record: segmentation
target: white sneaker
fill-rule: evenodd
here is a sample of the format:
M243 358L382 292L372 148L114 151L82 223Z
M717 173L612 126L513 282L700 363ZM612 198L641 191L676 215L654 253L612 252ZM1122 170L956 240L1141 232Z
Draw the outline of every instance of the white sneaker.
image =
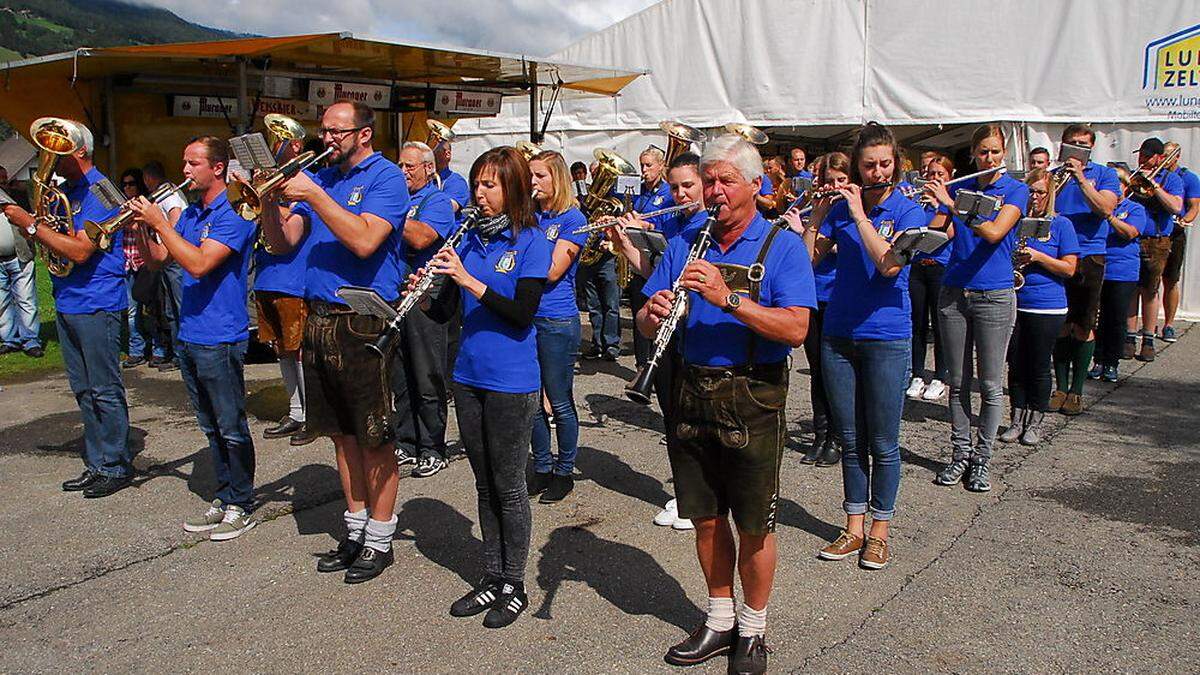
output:
M694 529L694 525L690 519L685 519L677 517L671 525L674 530L685 531Z
M671 499L666 505L663 510L658 513L653 519L653 523L658 526L672 526L678 520L677 503L675 499Z
M911 398L916 398L920 397L924 388L925 384L922 378L918 377L914 377L905 393L906 397Z
M941 381L936 379L929 383L929 384L921 395L921 399L928 401L935 401L939 399L945 394L946 388L945 384Z

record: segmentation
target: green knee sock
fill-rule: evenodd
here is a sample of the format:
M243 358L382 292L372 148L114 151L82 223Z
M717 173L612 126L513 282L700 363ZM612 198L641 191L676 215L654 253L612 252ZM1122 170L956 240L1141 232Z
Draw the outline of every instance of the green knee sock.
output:
M1085 342L1077 342L1072 365L1074 369L1072 375L1070 393L1078 394L1082 394L1084 384L1090 363L1094 354L1095 348L1095 343L1093 339Z
M1070 370L1073 353L1073 337L1059 337L1055 343L1053 353L1053 363L1056 385L1056 391L1067 391L1070 381Z

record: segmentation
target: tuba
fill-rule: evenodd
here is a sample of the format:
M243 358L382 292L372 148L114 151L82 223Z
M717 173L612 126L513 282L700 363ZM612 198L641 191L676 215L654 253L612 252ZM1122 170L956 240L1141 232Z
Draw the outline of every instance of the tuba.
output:
M635 167L615 152L604 148L596 148L593 153L598 165L588 192L581 200L582 205L589 215L591 223L603 219L615 218L625 212L626 208L621 199L611 196L611 192L616 185L618 176L636 174ZM597 230L589 235L583 246L579 255L580 264L590 265L599 260L604 253L601 244L604 240L603 230Z
M758 146L766 144L769 140L768 134L751 125L742 123L727 123L723 128L726 133L739 136L743 139L752 144Z
M698 129L675 121L664 121L659 124L661 130L668 135L668 145L665 155L665 164L669 167L675 158L691 149L693 143L702 144L707 141L707 135Z
M40 224L64 235L73 237L72 207L64 192L50 182L58 157L71 155L84 145L84 135L79 124L71 120L54 117L43 117L34 121L30 128L30 137L39 150L38 166L31 179L30 196L34 214L34 221L27 230L31 235ZM52 251L47 246L43 245L38 248L50 273L63 278L73 270L74 264L71 260Z
M330 146L318 156L311 151L305 151L277 168L261 172L249 181L235 177L227 186L228 200L238 214L245 220L255 220L261 215L263 198L281 187L283 183L306 168L323 160L335 149ZM286 142L303 139L306 135L304 128L292 118L278 114L269 114L264 117L265 126L276 140Z

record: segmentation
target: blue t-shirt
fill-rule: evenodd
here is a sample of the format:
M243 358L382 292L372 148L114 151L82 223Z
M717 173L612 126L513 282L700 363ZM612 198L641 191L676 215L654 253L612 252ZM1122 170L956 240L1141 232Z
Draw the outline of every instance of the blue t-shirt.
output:
M686 363L703 366L740 366L748 363L751 332L739 319L703 299L699 294L689 291L689 306L680 341L680 350ZM764 277L761 281L759 303L766 307L817 307L809 254L801 238L788 230L776 235L764 264ZM756 261L767 236L773 226L757 213L741 236L723 253L714 241L703 258L716 265L752 266ZM682 270L690 248L700 230L695 228L671 240L662 260L643 287L642 293L648 298L660 290L669 290ZM755 336L755 363L775 363L784 361L791 350L790 346Z
M398 297L402 280L404 246L402 232L409 203L407 184L401 169L376 152L360 162L344 174L338 166L327 167L318 173L316 181L339 206L356 215L370 213L387 221L394 228L386 240L366 259L361 259L339 241L318 214L305 201L296 205L292 211L309 219L310 225L308 235L313 241L305 277L305 298L344 304L336 294L337 289L347 285L371 287L390 303Z
M447 195L450 199L457 203L460 209L471 202L470 195L470 188L465 178L448 167L438 172L441 183L441 191Z
M644 214L670 207L675 205L669 185L665 180L660 179L653 189L647 189L643 182L640 193L632 199L632 210L640 214ZM657 226L661 220L668 216L659 216L648 220Z
M927 259L931 259L944 266L949 262L951 251L951 245L948 240L943 246L933 253L917 252L913 257L913 262ZM926 227L931 222L938 212L937 208L930 206L917 205L921 206L926 218Z
M460 291L462 295L462 330L458 354L453 373L454 380L465 385L506 393L530 393L538 390L541 385L534 325L521 329L500 318L468 292ZM514 297L518 278L547 278L551 259L551 247L540 227L531 227L521 231L515 240L510 229L485 242L474 229L468 232L458 250L464 269L494 292L510 298Z
M912 338L911 304L908 289L909 266L903 266L897 275L889 277L880 273L867 251L847 204L843 199L833 206L821 225L820 232L834 241L838 248L837 265L837 282L833 287L822 325L823 334L859 340L895 340ZM925 211L894 189L891 194L867 213L877 232L890 241L896 233L909 229L922 227L925 223Z
M440 239L423 249L418 251L407 249L407 260L410 270L414 271L424 266L441 247L442 243L454 232L456 219L451 199L445 192L439 190L432 180L420 189L409 195L409 209L405 219L419 221L431 227L438 235Z
M1177 214L1168 211L1155 195L1147 199L1134 198L1145 208L1149 220L1145 236L1168 236L1174 231L1174 218ZM1168 194L1183 197L1183 181L1177 173L1163 171L1155 178L1155 182L1159 183Z
M561 277L556 281L548 283L543 294L536 316L543 318L567 318L579 315L575 297L575 278L578 265L578 257L575 258ZM578 208L573 207L559 214L539 212L537 218L552 254L559 240L565 240L582 247L588 237L588 233L578 234L577 230L587 225L587 219Z
M70 274L64 277L50 275L57 312L65 314L88 314L100 311L121 311L128 307L125 268L124 229L115 234L110 252L97 249L83 264L75 264ZM89 190L90 185L106 179L101 172L93 166L78 183L63 190L72 208L72 224L75 232L85 229L85 221L104 221L117 213L116 209L107 209Z
M770 178L766 173L761 176L761 185L758 194L761 196L772 196L774 193L773 184Z
M1022 270L1025 280L1024 286L1017 293L1017 309L1038 310L1058 310L1067 308L1067 301L1063 277L1053 274L1039 264L1031 263ZM1028 248L1040 251L1054 258L1061 258L1067 255L1080 255L1080 247L1077 233L1071 220L1060 214L1052 219L1049 239L1045 242L1032 238L1028 239L1026 243Z
M943 281L944 286L974 290L992 290L1012 288L1013 280L1011 255L1015 241L1016 227L1011 228L1005 237L995 244L989 243L966 226L962 218L953 215L954 235L951 241L951 253ZM1023 183L1005 174L985 187L970 183L951 186L950 193L953 199L960 190L976 191L1001 198L1001 206L1013 205L1024 215L1028 204L1029 190ZM998 212L983 220L993 220ZM945 207L940 207L941 212L949 212Z
M1137 228L1138 236L1128 240L1111 227L1107 240L1106 263L1104 281L1135 282L1139 280L1140 270L1140 249L1139 238L1148 225L1146 211L1142 205L1130 199L1123 199L1114 210L1114 215L1119 219Z
M1059 216L1063 216L1069 219L1075 229L1079 244L1080 256L1105 254L1109 226L1107 220L1092 211L1078 182L1072 178L1064 186L1055 199L1055 210ZM1091 182L1097 191L1107 191L1119 197L1123 192L1115 169L1088 161L1083 170L1085 180Z
M254 290L275 292L297 297L304 297L304 280L313 238L306 235L290 252L280 255L272 255L260 246L255 251L255 265ZM315 180L315 175L307 170L303 171L311 178Z
M209 205L191 204L182 213L174 228L191 245L199 247L205 239L212 239L230 248L231 252L222 263L199 279L184 270L182 280L178 337L181 341L203 345L215 345L248 339L247 278L252 245L256 232L255 223L242 219L229 204L227 193L223 191Z
M838 258L836 247L829 250L813 268L816 297L819 303L828 303L832 295L835 284L836 286Z

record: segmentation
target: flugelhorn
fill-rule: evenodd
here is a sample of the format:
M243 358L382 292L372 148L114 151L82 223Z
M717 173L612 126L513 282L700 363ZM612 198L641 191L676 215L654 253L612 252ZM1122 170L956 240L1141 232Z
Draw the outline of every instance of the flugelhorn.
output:
M248 181L236 176L227 186L228 200L238 214L245 220L255 220L261 216L263 198L281 187L283 183L303 170L323 160L333 152L334 147L327 147L319 156L310 151L303 152L279 167L266 171ZM302 125L285 115L269 114L264 119L269 131L281 141L302 140L306 135Z
M675 158L691 149L693 144L702 144L707 141L707 135L698 129L676 121L664 121L659 124L661 130L668 135L668 145L665 155L665 164L669 167Z
M85 221L85 232L96 247L104 251L111 251L113 244L114 235L133 221L136 215L129 205L134 200L127 200L119 209L117 214L104 221ZM192 179L188 178L182 183L178 187L168 182L164 183L147 198L152 204L158 204L165 200L174 193L187 190L192 185Z
M739 136L748 142L755 145L763 145L770 141L767 134L761 130L749 124L732 122L725 125L723 128L726 133Z
M55 117L43 117L34 121L30 128L30 137L39 150L38 165L31 178L30 185L31 205L34 211L34 220L26 229L32 237L41 225L66 236L73 236L75 231L72 220L73 209L65 193L50 182L58 158L72 154L84 145L84 132L78 123L67 119ZM43 258L49 272L55 276L64 277L73 270L74 264L71 260L54 252L44 245L37 247Z

